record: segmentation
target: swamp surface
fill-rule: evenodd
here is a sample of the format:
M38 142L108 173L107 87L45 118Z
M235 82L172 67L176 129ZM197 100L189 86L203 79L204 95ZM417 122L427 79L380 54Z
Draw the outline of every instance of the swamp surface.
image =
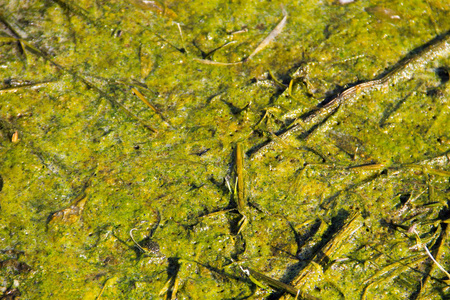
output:
M444 271L450 271L449 222L450 181L450 3L445 0L398 0L352 1L256 1L141 1L0 0L0 299L294 299L279 282L284 282L307 298L332 299L449 299L449 279ZM388 83L370 88L358 88L385 75L393 78ZM356 92L339 103L332 100L353 86Z

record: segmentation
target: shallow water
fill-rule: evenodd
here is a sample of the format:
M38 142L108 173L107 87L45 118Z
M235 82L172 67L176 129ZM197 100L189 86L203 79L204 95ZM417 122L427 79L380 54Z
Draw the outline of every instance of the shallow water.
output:
M442 299L449 296L445 274L432 263L411 230L412 226L442 266L450 271L447 232L450 166L449 50L441 52L390 85L357 93L338 107L305 122L300 118L325 100L358 83L377 79L439 36L448 36L450 8L446 1L356 1L340 6L337 1L300 1L288 4L282 1L146 1L0 1L0 155L0 293L19 296L25 299L154 299L262 299L281 296L271 289L262 289L238 267L249 268L322 299ZM286 25L268 45L249 60L245 60L283 19L282 4L288 15ZM242 171L236 172L236 146L239 142L244 151ZM243 62L235 65L214 65L204 60L224 63ZM245 189L244 208L237 195Z

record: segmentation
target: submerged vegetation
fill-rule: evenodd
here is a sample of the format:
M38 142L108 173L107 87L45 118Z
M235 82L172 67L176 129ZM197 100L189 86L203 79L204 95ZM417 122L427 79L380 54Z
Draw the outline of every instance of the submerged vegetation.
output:
M450 5L444 0L394 1L220 1L76 1L66 0L0 1L0 273L0 299L338 299L447 299L450 295L449 201L450 197Z

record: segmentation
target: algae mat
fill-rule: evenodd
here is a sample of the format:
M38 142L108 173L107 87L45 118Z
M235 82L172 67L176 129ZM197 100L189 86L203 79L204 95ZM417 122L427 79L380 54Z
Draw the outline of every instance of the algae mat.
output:
M450 6L446 0L394 1L284 1L68 1L0 1L0 294L3 299L295 299L350 299L442 299L450 297L448 272L450 256L448 233L450 185L450 54Z

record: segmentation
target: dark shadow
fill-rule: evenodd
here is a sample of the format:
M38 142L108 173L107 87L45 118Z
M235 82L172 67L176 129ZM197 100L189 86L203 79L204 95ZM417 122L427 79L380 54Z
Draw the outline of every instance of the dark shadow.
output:
M331 218L331 224L323 235L321 239L310 253L312 254L306 259L288 267L280 281L289 284L300 274L305 267L306 267L313 261L322 265L325 271L330 260L323 252L322 249L332 240L334 235L340 231L345 225L345 221L347 220L350 215L350 213L344 210L340 210L335 217ZM277 291L272 293L265 299L276 300L279 300L284 293Z
M400 108L405 102L412 94L414 92L410 92L410 93L398 101L393 105L389 105L383 112L382 116L379 122L379 127L382 128L387 125L386 121L390 118L390 116L400 109Z

